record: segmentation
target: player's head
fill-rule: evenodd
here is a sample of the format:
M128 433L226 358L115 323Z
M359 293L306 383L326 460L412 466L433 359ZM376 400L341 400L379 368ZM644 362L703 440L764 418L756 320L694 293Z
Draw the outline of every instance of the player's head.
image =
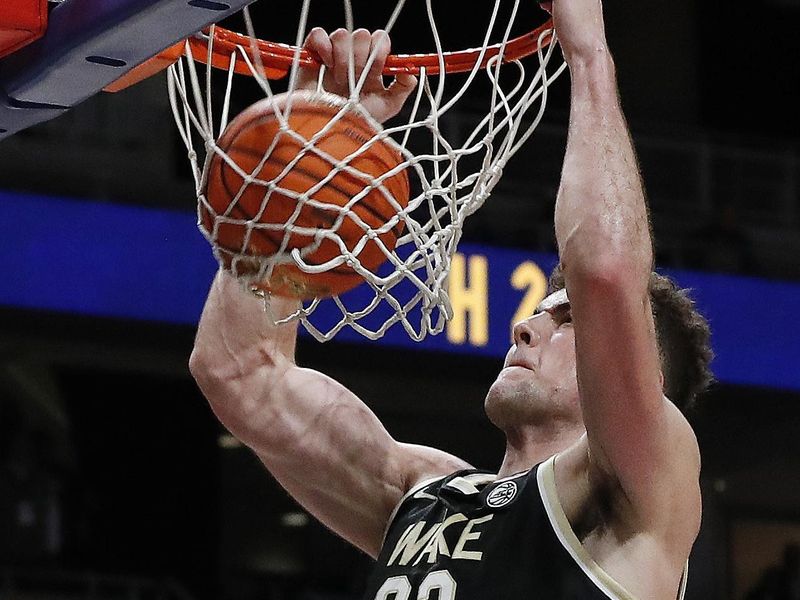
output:
M664 379L664 393L685 415L694 405L699 394L707 388L713 379L709 366L714 354L710 346L710 329L707 321L699 312L686 290L680 288L668 277L653 272L650 277L649 292L654 318L662 372ZM559 264L550 276L549 289L550 293L564 288L564 277Z
M571 319L571 313L566 291L562 289L547 296L539 305L531 316L515 324L512 331L513 343L505 358L504 367L487 394L485 405L486 412L491 421L508 435L521 426L534 425L562 428L566 426L572 428L582 423L578 394L575 352L575 340Z
M557 427L582 422L578 394L574 342L570 308L560 267L555 269L550 279L549 293L532 316L514 326L514 344L507 355L504 368L487 394L486 411L493 423L507 432L514 423L552 423ZM706 388L712 379L709 366L713 354L709 345L710 332L707 322L699 313L687 293L666 277L652 273L649 285L664 380L664 393L685 413L694 403L698 394Z

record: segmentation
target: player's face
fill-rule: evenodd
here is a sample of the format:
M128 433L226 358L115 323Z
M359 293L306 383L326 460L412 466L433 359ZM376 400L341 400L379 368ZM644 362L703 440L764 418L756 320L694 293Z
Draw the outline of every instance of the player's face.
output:
M562 418L571 419L580 418L578 398L575 355L575 340L569 303L565 291L561 290L549 296L542 301L532 316L516 324L513 329L513 343L506 356L503 368L486 397L486 411L491 421L504 430L513 425Z

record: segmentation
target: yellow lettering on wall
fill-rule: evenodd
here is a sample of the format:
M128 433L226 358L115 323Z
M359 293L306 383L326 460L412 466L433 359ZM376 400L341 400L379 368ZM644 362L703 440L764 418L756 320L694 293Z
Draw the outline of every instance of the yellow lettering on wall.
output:
M547 277L538 265L531 261L526 261L518 266L511 275L511 283L514 288L518 290L527 290L512 320L512 325L531 316L538 305L546 295L547 289Z
M458 253L453 256L449 278L449 294L453 310L453 317L447 325L447 337L450 342L456 344L463 344L468 341L471 345L484 346L488 343L489 337L488 304L488 262L485 256L472 254L467 262L463 254Z

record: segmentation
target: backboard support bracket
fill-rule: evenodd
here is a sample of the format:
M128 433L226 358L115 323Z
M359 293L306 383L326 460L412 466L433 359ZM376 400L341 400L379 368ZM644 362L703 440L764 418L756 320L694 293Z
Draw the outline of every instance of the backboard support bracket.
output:
M138 65L175 43L251 4L255 0L228 0L211 2L206 0L66 0L51 10L46 34L41 39L0 60L0 140L34 125L54 118L94 95Z

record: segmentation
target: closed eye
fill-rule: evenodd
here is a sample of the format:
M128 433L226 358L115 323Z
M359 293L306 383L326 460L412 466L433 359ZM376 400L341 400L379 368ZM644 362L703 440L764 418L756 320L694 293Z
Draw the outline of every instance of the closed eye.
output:
M569 304L562 304L554 309L551 313L554 320L557 324L559 326L572 323L572 318L571 309Z

